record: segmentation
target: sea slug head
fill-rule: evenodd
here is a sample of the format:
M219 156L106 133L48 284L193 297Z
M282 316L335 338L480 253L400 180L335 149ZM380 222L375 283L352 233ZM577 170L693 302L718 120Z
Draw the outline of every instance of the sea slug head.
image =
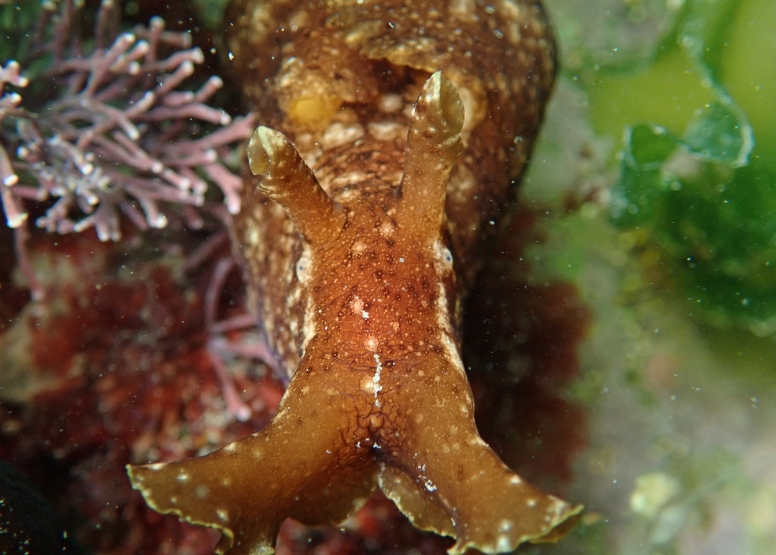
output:
M455 86L437 71L425 83L412 110L404 153L402 178L398 187L384 187L376 192L360 194L356 203L343 198L341 204L329 196L288 139L279 132L260 126L249 141L248 155L251 171L262 178L258 186L260 191L282 206L305 239L305 253L297 269L297 278L309 286L314 343L336 360L346 353L352 364L373 365L375 355L397 360L431 350L448 352L455 342L449 322L455 306L453 258L443 235L446 186L450 173L463 147L460 135L464 120L464 110Z

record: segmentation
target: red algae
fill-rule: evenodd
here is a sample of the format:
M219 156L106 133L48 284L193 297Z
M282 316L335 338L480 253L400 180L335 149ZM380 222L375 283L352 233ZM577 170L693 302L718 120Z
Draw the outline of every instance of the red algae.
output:
M513 218L483 271L465 310L464 327L464 355L476 401L476 419L481 435L507 463L529 479L553 491L572 479L573 458L586 446L585 410L582 405L569 401L565 395L565 388L580 374L578 350L586 335L591 319L591 313L578 296L575 286L564 281L538 285L529 281L530 265L521 255L527 245L543 241L536 227L538 216L522 206Z
M83 236L64 240L66 248L44 254L35 247L33 257L51 257L62 281L47 289L47 302L29 306L18 316L13 330L30 351L27 372L44 385L29 388L30 395L0 401L0 458L23 470L54 504L86 550L104 554L210 553L215 541L211 532L166 519L148 510L126 480L124 465L139 460L164 460L200 454L266 425L282 394L282 383L261 373L235 376L235 381L251 407L254 418L244 423L235 422L226 415L220 389L206 350L207 335L202 316L202 288L190 279L176 279L174 263L163 259L135 262L136 270L112 262L122 247L103 245ZM91 264L81 265L80 260L92 257Z

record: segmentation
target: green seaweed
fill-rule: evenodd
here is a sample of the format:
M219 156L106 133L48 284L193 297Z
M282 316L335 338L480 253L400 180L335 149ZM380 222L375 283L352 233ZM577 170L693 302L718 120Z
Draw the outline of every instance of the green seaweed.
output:
M711 73L711 77L716 81L721 81L722 77L719 70L725 46L729 37L728 27L739 4L739 0L694 0L689 3L687 11L680 24L676 41L695 59L700 61Z
M746 165L753 146L753 141L751 128L743 113L732 100L725 96L721 96L719 101L705 107L698 118L691 123L684 137L684 142L688 150L698 157L708 161L728 164L735 168Z
M766 335L776 331L776 202L776 177L759 164L753 163L730 172L728 168L709 166L694 180L683 180L681 188L666 193L662 215L654 224L652 235L658 246L672 257L679 281L691 302L697 306L700 314L712 323L723 326L735 323L746 326L759 335Z
M715 81L711 83L717 99L700 110L680 137L655 124L637 124L628 129L620 156L620 176L611 191L610 220L621 229L641 229L661 253L662 269L692 305L693 313L718 326L741 325L760 335L776 333L776 176L762 156L750 158L755 144L752 128L744 112ZM701 72L705 71L702 56L696 59Z

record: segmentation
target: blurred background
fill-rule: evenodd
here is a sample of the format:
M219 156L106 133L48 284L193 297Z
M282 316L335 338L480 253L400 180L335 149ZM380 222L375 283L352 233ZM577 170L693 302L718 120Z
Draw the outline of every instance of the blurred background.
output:
M560 44L562 74L520 199L538 214L542 239L525 250L534 282L561 280L573 283L592 316L587 335L580 348L580 376L570 387L570 395L587 408L587 444L576 459L570 498L582 500L592 512L574 539L548 550L553 553L710 555L774 553L776 535L776 69L775 4L767 0L609 1L545 0Z

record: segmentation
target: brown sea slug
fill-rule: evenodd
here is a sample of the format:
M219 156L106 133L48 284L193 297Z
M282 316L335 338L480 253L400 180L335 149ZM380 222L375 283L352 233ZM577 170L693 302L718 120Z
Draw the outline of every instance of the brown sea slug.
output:
M459 307L480 265L483 247L494 232L530 153L555 73L554 42L540 4L529 0L379 0L272 1L236 0L228 13L228 45L237 76L261 123L248 145L249 174L232 232L235 251L244 264L252 301L280 363L292 378L275 419L262 431L204 457L186 461L129 467L130 478L153 509L222 531L218 552L252 554L272 552L280 525L288 516L310 525L337 524L358 510L376 488L380 488L417 527L456 538L451 554L473 547L488 553L513 551L521 542L552 541L566 533L582 509L537 490L508 469L476 432L472 395L460 357Z

